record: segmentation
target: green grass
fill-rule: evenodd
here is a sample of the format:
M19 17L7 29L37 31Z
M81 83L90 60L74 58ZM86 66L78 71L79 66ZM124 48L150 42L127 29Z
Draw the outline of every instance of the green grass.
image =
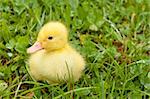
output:
M149 0L79 0L63 0L65 1L57 0L0 0L0 98L8 99L12 98L21 98L46 99L68 99L72 97L72 92L74 92L75 99L107 99L123 99L127 98L132 99L147 99L150 95L150 7ZM70 30L70 37L69 35L70 43L85 57L86 63L86 68L82 77L79 81L74 84L73 90L70 89L70 84L50 85L46 83L33 81L28 72L28 66L27 61L28 57L26 50L35 40L40 28L47 22L52 20L56 20L65 23Z

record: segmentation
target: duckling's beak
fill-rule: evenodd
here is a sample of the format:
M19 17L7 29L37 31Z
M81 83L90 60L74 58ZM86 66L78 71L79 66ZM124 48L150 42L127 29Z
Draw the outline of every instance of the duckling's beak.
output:
M27 53L31 54L39 50L43 49L43 47L42 47L40 42L35 42L31 47L27 49Z

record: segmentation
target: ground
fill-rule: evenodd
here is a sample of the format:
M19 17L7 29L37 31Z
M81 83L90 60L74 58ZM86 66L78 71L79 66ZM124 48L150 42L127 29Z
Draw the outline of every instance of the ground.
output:
M100 98L104 99L109 98L107 99L119 98L123 99L127 98L132 99L147 99L150 95L150 7L149 0L63 0L65 1L57 0L0 0L0 98L26 98L41 99L39 98L48 99L56 99L61 98L68 99L73 97L76 99L83 98L96 99ZM84 57L86 61L86 68L80 80L72 85L69 84L71 83L55 85L50 85L45 82L37 82L32 79L28 72L28 63L27 61L29 56L26 52L26 49L34 43L40 28L49 21L62 21L68 28L70 33L69 38L71 45L77 49Z

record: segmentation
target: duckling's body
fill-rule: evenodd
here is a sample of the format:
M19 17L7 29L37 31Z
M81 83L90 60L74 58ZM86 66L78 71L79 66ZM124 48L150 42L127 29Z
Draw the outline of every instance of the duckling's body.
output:
M65 46L67 47L63 49L56 51L58 50L51 52L46 52L45 50L41 50L31 55L30 59L29 60L30 67L31 73L34 78L38 80L45 80L49 82L50 83L58 83L64 81L72 80L77 81L79 78L83 69L84 69L84 61L80 54L79 54L73 49L69 46Z
M50 47L47 47L53 41L46 41L49 42L46 47L48 48L40 48L40 50L37 50L32 52L32 48L31 50L30 48L28 52L30 53L30 50L32 53L29 59L30 72L33 77L37 80L45 80L49 82L50 83L54 83L65 82L70 80L75 82L76 81L80 78L82 72L85 66L85 63L83 57L74 49L68 44L68 42L62 44L63 40L62 39L62 43L58 42L58 45L61 44L62 47L58 48L58 46L57 47L56 49L54 48L55 46L50 49ZM43 43L42 41L40 46L42 46ZM60 22L58 25L62 25ZM43 37L42 36L42 40L43 42ZM53 33L49 35L51 35L54 33L50 32ZM56 40L57 42L57 39L53 39ZM58 41L60 39L59 37ZM40 41L39 39L38 43ZM53 24L56 25L58 24ZM45 33L44 31L43 33ZM52 43L51 45L53 45ZM54 30L54 27L53 28ZM47 39L47 36L46 37Z

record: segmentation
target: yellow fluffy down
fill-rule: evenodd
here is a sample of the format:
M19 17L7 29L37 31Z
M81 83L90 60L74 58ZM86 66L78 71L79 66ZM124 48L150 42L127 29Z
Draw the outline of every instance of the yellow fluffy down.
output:
M49 22L42 27L38 35L36 43L31 47L27 49L27 52L32 55L29 58L29 65L30 71L31 76L37 80L41 80L46 81L51 84L52 83L57 83L70 81L70 80L74 82L78 80L81 76L83 69L84 71L85 66L85 62L82 56L73 48L69 45L68 40L68 32L66 28L62 23L58 22Z

